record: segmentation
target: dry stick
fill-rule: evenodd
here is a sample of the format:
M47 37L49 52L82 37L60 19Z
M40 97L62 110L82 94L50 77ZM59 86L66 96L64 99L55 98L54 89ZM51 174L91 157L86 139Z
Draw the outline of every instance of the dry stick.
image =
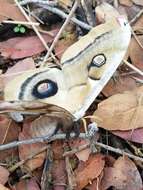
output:
M62 18L64 18L64 19L68 17L68 14L64 13L64 12L57 8L46 5L40 5L39 3L39 6L45 9L46 9L51 12L55 14L56 14ZM72 17L71 20L72 22L81 27L87 30L93 29L92 28L92 26L88 25L89 24L82 22L84 21L81 21L74 17Z
M66 139L66 134L58 134L56 135L55 135L51 137L46 136L40 137L35 138L26 140L18 141L17 141L10 143L2 145L0 145L0 149L1 151L4 150L16 147L20 145L27 144L31 144L39 142L50 142L55 140L59 140ZM118 154L125 155L135 160L139 160L139 161L143 162L143 158L136 156L133 155L123 151L118 148L110 147L112 146L106 145L104 144L99 142L95 142L95 145L99 146L105 149L113 152ZM80 133L79 138L83 138L84 139L88 138L86 134L84 133ZM71 138L75 138L76 134L72 133L70 135ZM84 146L83 148L85 148Z
M32 24L32 27L35 32L44 46L47 51L49 50L49 48L46 43L44 39L39 32L35 25ZM22 13L28 21L29 22L33 23L32 22L31 20L24 10L17 0L15 0L15 2L18 7ZM52 58L56 61L56 60L55 56L51 53Z
M135 160L137 160L143 162L143 158L136 156L133 155L122 150L118 148L110 147L112 146L106 145L104 144L99 142L95 142L95 145L99 146L109 151L119 154L127 156ZM89 147L90 147L90 143L88 144L82 145L76 148L75 148L72 150L64 153L63 156L69 156L73 154L74 154L80 150L80 151L85 149Z
M125 60L122 61L129 67L135 71L137 72L135 73L141 74L139 75L143 76L143 71L142 71L127 61Z
M128 23L132 24L137 21L137 19L143 14L143 10L142 8L139 12L140 13L135 14L137 15Z
M2 23L6 23L15 24L28 25L32 25L39 26L39 23L34 22L30 22L18 21L17 21L6 20L2 21Z
M29 3L33 3L44 4L52 6L56 6L58 4L56 0L56 2L52 1L45 0L47 1L39 0L24 0L20 2L21 5L25 5Z
M50 142L56 140L66 139L66 134L58 134L51 137L47 136L38 137L30 139L18 141L16 141L2 145L0 145L0 151L16 147L22 145L27 144L31 144L39 142ZM86 138L86 137L85 133L81 133L79 136L79 138ZM70 136L72 138L76 136L74 133L71 133Z
M17 168L21 166L26 162L29 160L30 160L39 154L45 151L46 149L47 151L48 146L49 145L45 146L36 152L31 155L30 154L27 158L20 161L8 169L10 173L11 172L14 172Z
M142 44L139 40L137 36L133 30L132 29L132 33L139 46L142 48L140 49L143 49L143 45Z
M45 63L47 59L51 53L59 39L63 31L67 25L70 21L70 20L78 6L79 2L79 0L76 0L69 14L64 23L60 29L53 42L51 46L50 47L48 52L44 58L43 63L42 62L41 67L44 66Z

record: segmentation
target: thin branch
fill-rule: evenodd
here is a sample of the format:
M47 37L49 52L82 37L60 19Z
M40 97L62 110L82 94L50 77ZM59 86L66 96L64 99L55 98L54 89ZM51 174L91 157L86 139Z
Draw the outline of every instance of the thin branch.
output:
M39 0L22 0L20 3L20 5L25 5L30 3L34 3L37 4L35 3L42 4L52 6L56 6L58 4L57 1L51 1L45 0L47 1Z
M70 20L72 17L74 13L78 6L79 2L79 0L76 0L68 16L60 29L53 42L48 51L48 52L44 58L43 63L42 62L41 67L44 66L45 63L53 50L61 35L67 25L70 21Z
M133 70L137 73L141 75L142 77L143 75L143 71L142 71L136 67L132 64L125 60L123 60L124 63Z
M10 143L2 145L0 145L0 149L1 151L4 150L16 147L21 145L28 144L33 144L39 142L50 142L55 140L59 140L66 139L66 134L58 134L56 135L55 135L51 137L46 136L40 137L35 138L26 140L18 141L17 141ZM113 152L118 154L125 155L135 160L139 160L139 161L143 162L143 158L136 156L135 156L124 151L118 148L110 147L112 146L106 145L104 144L99 142L95 142L95 145L99 146L105 149ZM84 139L88 138L86 134L84 133L80 133L79 138L83 138ZM76 134L72 133L70 135L71 138L75 138ZM87 145L83 146L83 149L87 148L88 145L86 144ZM71 154L71 151L70 151L67 153L66 154L67 157L68 153L70 154ZM75 153L75 152L76 151L72 152ZM90 147L90 142L89 145ZM82 150L81 148L80 150Z
M18 141L16 141L2 145L0 145L0 151L16 147L21 145L28 144L33 144L39 142L49 142L60 139L60 140L62 139L66 139L66 134L58 134L51 137L47 136L38 137L30 139ZM85 133L82 133L78 136L81 138L86 138L86 137ZM74 138L76 135L77 134L71 133L70 136L72 138Z
M103 148L107 150L121 155L125 155L132 159L137 160L143 162L143 158L136 156L133 155L122 150L118 148L110 147L112 146L106 145L104 144L99 142L95 142L95 145ZM69 156L76 153L77 152L85 149L89 147L90 147L90 143L88 144L82 145L78 147L73 149L73 150L65 152L63 155L64 156Z
M30 160L39 154L45 151L46 149L47 151L48 146L49 145L42 147L41 149L36 152L35 152L31 154L25 159L22 160L18 162L14 165L9 168L8 171L10 172L14 172L17 168L21 166L26 162L29 160Z
M38 6L48 10L49 11L53 13L58 15L59 16L64 19L68 17L68 14L65 13L59 9L54 7L52 7L45 5L41 5L39 4ZM85 29L88 30L92 29L92 26L88 25L88 24L81 21L74 17L72 17L71 20L72 22Z
M135 23L139 17L143 14L143 9L142 9L138 12L140 13L137 13L135 17L128 23L132 24Z
M38 30L35 25L32 24L32 27L35 32L39 38L43 45L48 52L49 48L46 43L44 39ZM18 1L19 0L15 0L16 5L17 5L21 12L25 17L27 20L27 21L32 23L31 19L30 18L26 13ZM56 60L55 56L51 53L52 58L56 61Z
M28 25L32 25L39 26L39 23L35 22L29 22L19 21L5 20L3 21L2 22L2 23L6 23L15 24Z

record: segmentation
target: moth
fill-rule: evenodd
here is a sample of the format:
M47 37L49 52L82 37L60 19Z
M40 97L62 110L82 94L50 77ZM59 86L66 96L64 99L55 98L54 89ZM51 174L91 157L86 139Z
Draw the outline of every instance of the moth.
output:
M114 18L104 23L93 28L88 34L84 36L78 41L68 48L63 55L61 59L61 68L55 66L51 68L46 67L28 71L18 76L8 83L4 90L4 99L8 101L18 101L22 100L27 101L37 100L41 102L53 104L61 107L67 110L78 118L82 117L90 105L101 91L113 74L121 62L125 54L128 47L130 41L131 33L130 27L125 18L120 16L121 17Z

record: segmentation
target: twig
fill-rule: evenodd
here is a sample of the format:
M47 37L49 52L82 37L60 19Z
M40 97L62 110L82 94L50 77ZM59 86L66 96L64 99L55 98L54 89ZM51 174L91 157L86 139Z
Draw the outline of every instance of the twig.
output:
M33 144L39 142L49 142L60 139L66 139L66 134L58 134L51 137L47 136L45 136L40 137L24 140L20 141L16 141L2 145L0 145L0 151L16 147L21 145L28 144ZM79 136L79 138L86 138L86 137L85 133L81 133ZM74 138L76 135L77 134L71 133L70 136L72 138Z
M44 46L47 51L49 50L49 48L46 43L44 39L39 32L35 25L32 24L32 27L35 32ZM15 0L15 2L18 7L23 15L24 15L27 20L27 21L32 23L31 19L30 19L22 7L17 0ZM55 56L51 53L52 58L56 61L56 60Z
M95 17L92 10L92 1L90 0L81 0L81 4L85 12L85 14L87 18L88 23L93 27L95 26Z
M76 182L75 178L74 173L70 164L70 161L68 156L66 157L65 158L66 168L68 180L68 189L70 190L74 190L77 185Z
M6 21L2 21L2 23L6 23L15 24L28 25L32 25L39 26L39 23L34 22L30 22L18 21L4 20Z
M139 40L137 36L133 30L131 30L133 35L133 36L137 42L138 44L141 48L142 49L143 49L143 45L142 44Z
M39 18L37 17L39 16L37 16L32 12L28 9L24 7L23 8L24 10L35 19L40 23L43 24L45 23Z
M44 66L45 63L47 59L51 53L59 39L63 31L67 25L70 21L70 19L73 15L79 3L79 0L76 0L68 16L60 29L53 42L48 51L48 52L44 58L43 63L42 62L41 67Z
M135 17L128 23L132 24L135 23L139 17L143 14L143 9L142 9L138 12L140 13L137 13Z
M45 9L46 9L51 12L58 15L62 18L67 18L68 16L69 15L65 13L59 9L54 7L52 7L45 5L40 5L39 3L39 6ZM71 21L83 28L87 30L93 29L92 28L92 26L88 25L88 24L81 21L74 17L73 18L72 16Z
M29 160L30 160L39 154L45 151L46 149L47 151L48 146L49 145L45 146L36 152L31 155L30 155L25 159L20 161L8 169L10 173L11 172L14 172L17 168L21 166L26 162Z
M135 160L137 160L143 162L143 158L136 156L133 155L122 150L118 148L110 147L112 146L106 145L104 144L99 142L95 142L95 145L98 146L99 146L107 150L118 154L125 155ZM77 150L83 150L89 147L90 146L90 142L89 144L82 145L77 148L75 148L72 150L71 151L67 151L67 152L62 155L64 156L68 156L73 154L77 152Z
M29 3L35 3L47 5L52 6L56 6L57 5L57 1L51 1L45 0L47 1L39 0L24 0L20 2L21 5L25 5Z
M2 145L0 145L0 149L1 151L4 150L16 147L20 145L27 144L33 144L39 142L50 142L55 140L59 140L66 139L66 134L58 134L51 137L45 136L44 136L31 139L19 141L17 141L10 143ZM135 160L139 160L139 161L143 162L143 158L136 156L133 155L123 151L118 148L110 147L112 146L106 145L104 144L99 142L95 142L95 145L99 146L105 149L113 152L118 154L125 155ZM80 133L79 138L83 138L84 139L88 138L86 134L84 133ZM75 133L71 133L70 136L71 138L75 138L76 134ZM87 148L87 145L85 145L85 148L83 145L83 149ZM70 154L71 154L70 150L69 153ZM66 153L67 155L66 156L69 154L67 153ZM90 147L90 144L89 145Z
M137 73L141 75L142 77L143 75L143 71L142 71L127 61L125 60L123 60L124 63L133 70Z

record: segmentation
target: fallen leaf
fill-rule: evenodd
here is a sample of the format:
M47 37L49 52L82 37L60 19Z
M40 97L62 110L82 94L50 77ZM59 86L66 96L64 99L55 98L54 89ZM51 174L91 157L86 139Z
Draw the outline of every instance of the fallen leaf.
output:
M143 70L143 58L142 49L134 38L132 38L129 48L129 55L132 62L136 67L142 70ZM141 44L143 44L143 35L141 35L137 36L137 37ZM143 20L142 23L143 25Z
M78 158L80 161L85 161L83 162L87 161L91 152L90 148L87 148L83 150L76 153L75 154ZM71 149L78 148L78 147L89 143L89 141L88 140L80 139L75 139L71 141L70 140L70 145Z
M53 164L52 171L51 171L53 183L54 190L63 190L65 189L65 185L67 181L66 168L65 161L63 160L55 160Z
M55 53L58 58L61 59L62 56L65 50L77 40L76 37L75 31L73 34L68 34L67 37L66 37L63 39L59 40L55 48Z
M31 36L29 37L19 37L13 38L3 42L0 42L0 49L1 55L7 58L16 59L18 59L31 56L40 53L45 50L45 48L37 36ZM48 35L43 35L43 37L46 43L48 42L51 43L53 39L54 38L49 35L47 34Z
M9 175L9 171L5 168L1 166L0 167L0 184L4 185L8 180Z
M53 153L53 159L56 160L63 159L63 155L64 151L63 146L63 142L61 141L54 141L51 146Z
M8 117L6 115L2 115L1 113L0 118L0 130L1 128L0 137L0 144L7 143L14 141L18 139L18 136L20 129L19 125L13 121ZM7 160L13 156L13 158L17 156L17 148L12 148L14 149L3 150L1 155L0 153L0 161L2 161Z
M32 155L37 152L41 150L45 145L45 143L33 143L35 144L21 145L19 147L19 154L20 160L24 160L25 159L29 156ZM35 169L40 167L43 163L45 158L45 152L43 152L37 155L32 159L27 161L24 165L24 169L25 168L31 171L35 170ZM30 133L30 127L31 127L30 123L26 122L28 123L24 123L23 130L19 135L19 140L24 140L32 138L31 134Z
M132 6L133 4L131 0L119 0L119 2L121 5L128 6Z
M143 1L141 0L133 0L131 1L137 5L143 6Z
M8 69L6 73L0 76L0 79L2 79L3 85L4 86L11 80L25 71L32 69L36 69L35 68L34 60L31 58L24 58L26 59L17 62L13 67L9 68Z
M13 121L6 116L1 114L0 117L0 127L1 131L0 136L0 144L3 144L6 137L6 134L8 131L12 122Z
M32 178L29 180L30 179L24 180L22 180L16 184L16 185L12 187L12 190L40 190L40 189L35 179L36 178Z
M115 189L128 190L141 190L143 186L142 185L142 180L140 175L138 171L134 162L127 157L119 157L114 164L114 166L112 167L106 167L104 170L104 175L102 179L102 189L107 189L112 186L113 187L117 188Z
M0 14L1 12L0 17L0 22L2 22L2 21L7 19L8 18L18 21L26 21L25 17L23 15L16 5L14 3L10 3L8 0L0 0Z
M101 173L104 167L105 162L104 157L104 156L100 154L96 154L94 155L90 155L89 159L87 160L89 161L83 162L81 161L78 166L76 170L75 168L75 177L77 184L77 189L79 190L85 187L89 182L98 177Z
M108 97L115 94L119 93L123 93L121 92L128 90L132 90L136 88L137 86L136 81L132 78L129 76L123 76L125 77L119 76L119 78L115 81L112 79L109 81L102 91L105 96Z
M139 128L141 129L137 129L126 131L111 131L114 135L118 136L126 140L127 140L138 143L143 143L143 128Z
M6 187L1 184L0 185L0 190L10 190L10 189Z
M135 91L125 91L125 92L121 94L117 94L112 96L98 104L98 108L94 113L95 116L101 119L92 119L92 121L96 121L99 127L100 127L104 128L108 130L120 130L127 131L125 130L135 129L143 127L143 122L142 118L143 112L143 103L142 99L143 91L143 87L142 87L135 89Z

